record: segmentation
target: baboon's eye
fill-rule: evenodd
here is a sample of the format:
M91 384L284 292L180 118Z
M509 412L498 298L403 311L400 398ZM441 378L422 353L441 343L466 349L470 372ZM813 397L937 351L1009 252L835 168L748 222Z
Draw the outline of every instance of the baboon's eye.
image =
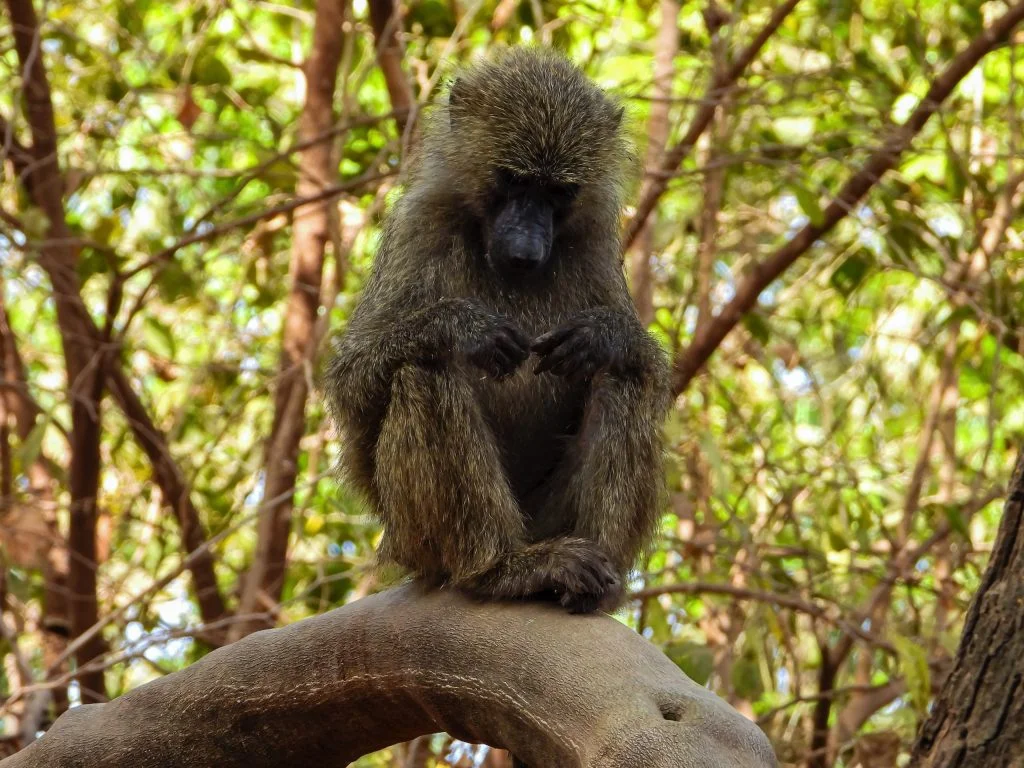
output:
M560 202L566 205L571 204L576 198L580 191L580 185L572 183L555 185L552 190L553 196Z
M563 184L554 184L547 187L546 191L557 212L562 213L567 212L571 205L578 195L580 190L580 185L569 183Z
M512 194L516 192L523 191L529 186L529 180L525 177L515 172L508 169L502 168L497 172L497 184L499 191L508 194Z

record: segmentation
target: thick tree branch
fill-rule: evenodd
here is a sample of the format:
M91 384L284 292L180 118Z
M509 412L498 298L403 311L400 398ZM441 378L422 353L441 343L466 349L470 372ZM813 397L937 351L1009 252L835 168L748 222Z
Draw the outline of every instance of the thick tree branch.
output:
M799 258L823 235L831 231L896 163L931 116L952 92L957 85L977 64L982 57L1007 38L1014 27L1024 19L1024 2L1018 2L961 52L933 82L927 94L905 123L894 130L880 149L871 156L862 169L845 183L838 194L825 210L819 223L809 223L787 243L764 261L757 264L737 285L734 297L709 324L700 330L689 347L676 359L672 385L677 394L682 392L726 336L755 304L761 292Z
M337 198L349 192L356 192L369 184L380 182L396 175L396 171L371 172L345 182L332 185L314 194L307 196L299 196L287 201L223 223L202 232L188 235L160 251L137 266L125 272L123 276L126 280L169 259L178 251L188 246L213 240L233 230L247 228L260 222L285 213L290 213L300 208L317 204ZM318 141L308 145L314 146Z
M461 739L507 748L530 766L630 768L769 768L777 763L762 732L707 690L691 681L650 643L615 620L602 616L573 616L539 603L478 604L450 591L421 592L419 585L406 585L281 629L259 632L212 653L189 668L129 692L111 703L72 709L32 746L0 763L0 768L52 768L88 763L89 767L183 768L187 766L340 768L364 753L442 729Z
M45 665L61 667L56 663L66 648L70 625L67 599L68 557L67 547L57 523L54 495L57 485L55 466L40 450L39 456L23 470L29 482L28 490L35 499L37 514L42 518L49 541L45 558L41 566L44 584L42 626L44 631L43 648ZM3 296L3 283L0 279L0 382L4 387L0 394L0 410L13 416L15 433L22 442L28 440L43 411L30 396L26 372L9 320ZM59 715L67 705L66 686L56 688L53 699Z
M683 138L665 154L659 166L648 178L644 185L634 214L628 223L623 238L623 250L630 249L666 189L669 181L681 163L690 153L698 140L710 124L720 103L751 64L767 41L777 30L800 0L788 0L774 10L768 22L750 44L740 53L732 64L714 77Z

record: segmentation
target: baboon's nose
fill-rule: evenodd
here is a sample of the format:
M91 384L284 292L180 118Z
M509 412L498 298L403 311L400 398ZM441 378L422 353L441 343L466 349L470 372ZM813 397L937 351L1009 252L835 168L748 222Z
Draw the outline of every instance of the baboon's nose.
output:
M518 272L529 272L540 266L544 262L545 244L540 236L535 235L516 238L516 242L512 243L509 252L509 267Z

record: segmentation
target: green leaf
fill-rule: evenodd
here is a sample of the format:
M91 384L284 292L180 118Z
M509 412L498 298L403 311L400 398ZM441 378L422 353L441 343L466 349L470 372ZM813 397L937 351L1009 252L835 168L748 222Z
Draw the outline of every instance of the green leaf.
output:
M760 344L765 345L769 342L771 334L770 327L766 319L757 312L751 312L743 316L742 323L747 330Z
M704 645L688 641L679 641L668 644L664 649L667 656L692 680L700 685L705 685L709 679L714 669L714 656L713 651Z
M161 269L157 284L158 291L163 299L169 303L186 296L193 296L196 292L195 282L191 276L178 261L170 261Z
M734 692L739 696L748 700L757 700L764 692L764 687L761 669L756 656L751 652L747 652L734 663L731 672L731 680Z
M42 444L50 421L48 416L44 415L34 426L26 438L21 444L19 450L18 455L21 469L24 469L32 465L39 457L41 453Z
M962 511L957 505L943 505L943 512L952 529L959 534L966 540L969 540L970 534L967 523L962 513Z
M20 220L24 227L24 234L31 239L41 239L45 238L50 225L49 219L45 213L41 208L32 205L21 213Z
M651 640L657 644L661 644L667 641L671 635L671 629L668 620L668 614L658 599L651 599L647 601L645 608L646 614L646 624L652 631L652 635Z
M899 662L899 666L907 685L910 698L920 714L925 712L931 696L931 683L926 650L917 640L896 635L891 637L892 644L896 650Z
M454 32L456 23L451 4L437 0L421 0L423 1L411 4L407 18L409 23L417 23L422 26L424 35L428 37L449 37Z
M172 331L163 323L150 315L145 320L143 331L147 347L155 354L168 359L173 359L176 353L176 345Z
M781 117L775 119L772 124L776 134L783 142L792 144L803 145L810 141L815 132L816 122L815 117Z
M846 298L862 283L870 268L870 261L860 254L854 254L842 262L833 272L829 279L830 284Z
M946 185L950 192L953 199L958 200L963 199L963 194L967 187L968 181L963 168L959 160L951 150L947 148L946 157Z
M902 165L900 172L905 179L912 181L925 178L934 183L940 185L944 184L946 177L946 169L947 163L945 155L929 152L912 157Z
M231 71L217 56L211 53L207 53L200 56L196 62L193 73L193 82L205 85L226 85L231 83L232 78Z
M791 189L803 211L814 226L821 226L824 222L824 215L819 203L817 195L807 188L795 184Z
M76 268L80 281L84 283L92 276L105 273L108 269L109 265L107 257L101 252L91 248L83 250L81 255L77 263Z

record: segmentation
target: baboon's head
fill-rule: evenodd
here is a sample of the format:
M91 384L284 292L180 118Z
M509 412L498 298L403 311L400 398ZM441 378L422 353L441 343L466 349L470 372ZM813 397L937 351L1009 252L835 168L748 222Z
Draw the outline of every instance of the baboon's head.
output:
M446 120L434 128L445 131L449 157L458 159L460 185L466 207L478 218L486 245L487 258L491 267L507 279L521 279L541 272L551 259L552 246L577 210L606 209L609 197L616 202L625 146L621 136L622 109L564 57L547 50L518 48L508 50L459 74L450 90Z

